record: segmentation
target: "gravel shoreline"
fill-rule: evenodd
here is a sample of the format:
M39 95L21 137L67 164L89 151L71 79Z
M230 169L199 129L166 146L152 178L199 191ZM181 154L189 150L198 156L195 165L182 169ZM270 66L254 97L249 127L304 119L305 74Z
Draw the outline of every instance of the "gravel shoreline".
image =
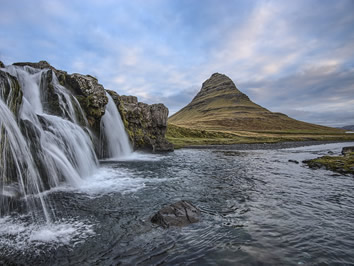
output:
M281 149L301 147L307 146L327 144L333 143L337 143L354 142L352 141L295 141L293 142L289 142L267 143L260 143L244 144L240 144L218 145L203 145L189 146L182 148L185 149L212 149L233 150L260 150L277 149Z

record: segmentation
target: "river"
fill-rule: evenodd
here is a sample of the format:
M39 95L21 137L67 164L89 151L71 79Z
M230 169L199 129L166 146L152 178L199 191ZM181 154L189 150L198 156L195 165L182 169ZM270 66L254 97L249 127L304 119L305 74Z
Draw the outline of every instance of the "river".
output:
M353 146L354 143L335 143L322 145L282 149L249 150L215 149L183 149L167 154L134 154L125 160L115 161L100 161L100 166L94 174L82 181L78 188L59 186L42 194L47 198L56 221L45 224L33 224L29 216L16 213L0 218L0 263L6 264L43 265L152 265L190 264L197 265L273 265L354 264L354 177L323 170L312 170L300 162L330 153L339 154L343 146ZM202 210L201 221L186 227L164 229L150 223L150 217L163 206L183 199L189 201ZM299 164L288 161L297 160Z

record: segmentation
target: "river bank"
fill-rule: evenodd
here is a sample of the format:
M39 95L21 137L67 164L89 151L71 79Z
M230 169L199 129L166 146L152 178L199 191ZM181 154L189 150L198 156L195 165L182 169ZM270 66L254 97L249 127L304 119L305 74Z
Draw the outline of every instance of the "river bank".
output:
M286 142L266 143L241 143L237 144L219 145L196 145L183 147L186 149L211 149L232 150L272 150L292 148L311 146L315 145L319 145L335 143L346 143L344 142L352 143L352 141L294 141L290 142Z

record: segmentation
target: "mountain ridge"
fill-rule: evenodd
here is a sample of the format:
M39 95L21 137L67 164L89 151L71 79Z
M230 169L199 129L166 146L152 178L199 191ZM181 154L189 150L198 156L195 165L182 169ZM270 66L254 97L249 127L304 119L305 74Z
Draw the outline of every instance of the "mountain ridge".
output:
M173 115L169 119L169 123L179 126L198 129L230 131L292 131L340 131L332 128L300 121L293 119L282 113L272 112L265 108L251 101L249 97L238 89L232 80L224 74L215 73L203 83L201 89L189 104Z

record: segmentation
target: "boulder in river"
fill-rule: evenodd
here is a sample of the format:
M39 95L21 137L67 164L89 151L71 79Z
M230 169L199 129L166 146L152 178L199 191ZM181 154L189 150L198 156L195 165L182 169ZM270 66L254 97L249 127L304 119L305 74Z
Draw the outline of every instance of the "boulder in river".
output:
M354 153L354 146L349 146L347 147L343 147L342 150L342 154L345 155L349 154L350 153Z
M169 228L171 226L185 226L194 223L198 222L200 218L200 210L190 203L186 201L182 200L170 205L164 207L160 210L151 218L151 222L160 225L165 228Z

